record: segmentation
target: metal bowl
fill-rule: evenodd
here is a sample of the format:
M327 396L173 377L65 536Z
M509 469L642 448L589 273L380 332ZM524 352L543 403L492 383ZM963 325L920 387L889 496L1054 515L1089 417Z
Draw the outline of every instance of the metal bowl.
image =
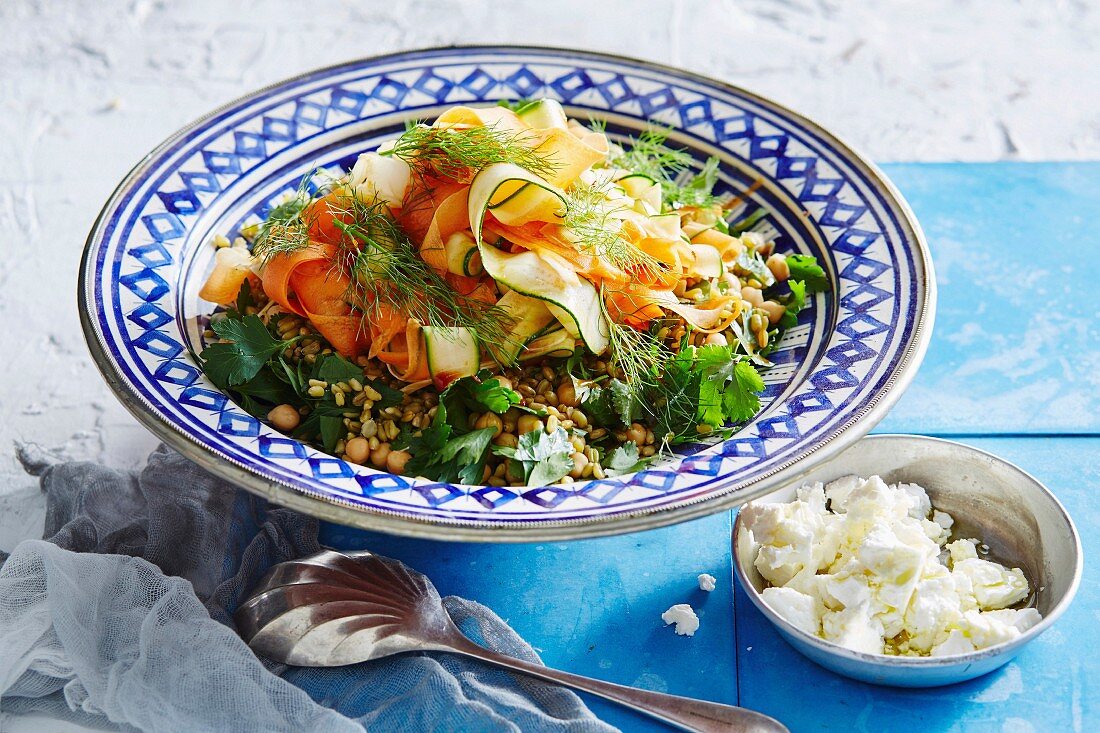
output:
M1009 642L966 654L941 657L896 657L856 652L807 633L782 618L763 601L761 591L768 585L753 565L756 552L751 536L738 515L733 531L734 571L750 599L794 648L818 664L837 673L870 683L906 687L932 687L964 681L989 673L1012 660L1022 647L1048 629L1068 607L1079 585L1082 571L1082 551L1077 531L1063 506L1043 484L1016 466L982 450L945 440L910 435L878 435L865 438L843 453L805 475L803 481L762 498L760 502L790 502L801 483L826 482L848 475L880 475L887 483L910 482L925 487L934 506L955 518L954 537L976 537L990 547L990 555L1009 566L1022 568L1032 588L1031 604L1042 614L1044 620Z

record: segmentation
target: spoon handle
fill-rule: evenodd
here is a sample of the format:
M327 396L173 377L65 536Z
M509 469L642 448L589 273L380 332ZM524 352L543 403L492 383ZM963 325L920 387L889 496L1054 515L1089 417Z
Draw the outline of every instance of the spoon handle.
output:
M602 697L658 719L683 730L702 733L789 733L787 728L768 716L743 708L644 690L602 681L552 669L539 664L524 661L489 650L463 639L464 643L456 643L449 650L546 681L567 686Z

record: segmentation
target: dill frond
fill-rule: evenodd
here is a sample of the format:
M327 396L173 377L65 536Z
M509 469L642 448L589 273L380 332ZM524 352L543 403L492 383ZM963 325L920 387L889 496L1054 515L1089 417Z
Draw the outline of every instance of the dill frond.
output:
M254 239L252 252L265 266L275 255L290 254L308 246L309 242L308 232L310 223L304 220L306 208L312 201L327 192L328 184L318 186L312 195L309 190L320 170L314 170L302 178L295 192L291 197L274 207L268 214Z
M566 193L566 209L563 223L575 236L578 250L589 255L599 257L622 269L639 269L651 275L662 270L662 263L623 237L621 221L613 215L619 210L608 198L608 184L589 184L577 180Z
M712 191L717 179L719 161L711 156L701 170L684 181L682 180L693 167L694 159L686 150L669 147L666 143L671 130L667 128L650 127L625 145L623 153L609 160L606 165L644 174L660 183L662 190L662 199L668 208L690 207L705 208L713 205L717 200Z
M685 150L670 148L665 144L670 133L669 128L650 127L624 145L624 151L607 162L609 166L644 174L662 183L663 189L665 184L674 185L673 180L682 172L690 169L693 159Z
M387 154L405 161L418 177L439 176L467 184L480 169L496 163L513 163L536 175L548 178L558 167L550 157L530 147L528 136L522 132L509 132L490 126L464 128L452 127L436 128L418 124L410 125Z
M634 395L640 398L646 391L655 385L664 365L672 355L665 344L651 334L617 322L613 319L606 306L607 285L601 285L600 300L602 312L608 324L611 362L622 375L622 379ZM639 398L639 404L648 411L652 406Z
M385 202L363 203L353 196L343 197L334 223L347 236L335 265L351 281L345 298L369 320L377 316L383 305L415 318L425 325L470 328L483 343L504 344L510 342L512 321L503 309L457 292L444 277L421 259L415 246L392 216Z

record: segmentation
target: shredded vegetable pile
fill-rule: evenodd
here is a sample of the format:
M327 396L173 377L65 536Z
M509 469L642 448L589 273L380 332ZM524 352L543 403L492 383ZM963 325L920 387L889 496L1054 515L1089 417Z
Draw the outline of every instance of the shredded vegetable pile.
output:
M359 157L347 174L308 177L299 189L234 241L218 236L215 266L199 296L223 307L211 318L201 362L208 377L252 413L284 431L355 463L413 476L471 484L536 486L634 472L674 446L728 433L757 413L769 354L803 308L808 294L828 288L825 273L812 257L774 252L774 243L753 230L762 210L730 223L730 211L746 209L741 200L714 194L720 168L715 158L698 167L687 152L668 145L668 131L654 127L618 146L601 127L569 120L559 103L546 99L487 108L452 107L431 124L410 124L399 138Z

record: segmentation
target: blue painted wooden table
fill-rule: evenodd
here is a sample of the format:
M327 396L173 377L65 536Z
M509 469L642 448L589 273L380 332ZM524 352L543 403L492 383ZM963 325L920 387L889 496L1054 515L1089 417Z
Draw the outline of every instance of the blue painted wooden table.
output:
M910 432L952 437L1003 456L1042 479L1071 511L1081 533L1086 557L1085 576L1074 605L1061 621L1005 668L974 682L932 690L899 690L856 683L816 667L787 646L733 584L730 549L731 513L645 533L568 543L509 546L454 544L394 538L327 525L323 539L337 546L373 548L403 560L431 576L444 594L456 594L488 604L535 647L550 666L630 685L747 706L778 717L794 731L957 731L962 733L1100 730L1100 580L1090 561L1100 550L1100 504L1089 500L1100 489L1100 319L1095 291L1100 273L1100 240L1095 221L1100 210L1100 164L1003 164L897 164L884 167L910 201L926 231L936 265L940 299L932 346L916 381L876 432ZM694 605L702 626L693 638L677 637L660 621L660 612L680 601ZM644 718L591 698L590 707L605 720L627 731L666 730ZM718 577L718 589L709 594L698 591L695 576L703 571Z

